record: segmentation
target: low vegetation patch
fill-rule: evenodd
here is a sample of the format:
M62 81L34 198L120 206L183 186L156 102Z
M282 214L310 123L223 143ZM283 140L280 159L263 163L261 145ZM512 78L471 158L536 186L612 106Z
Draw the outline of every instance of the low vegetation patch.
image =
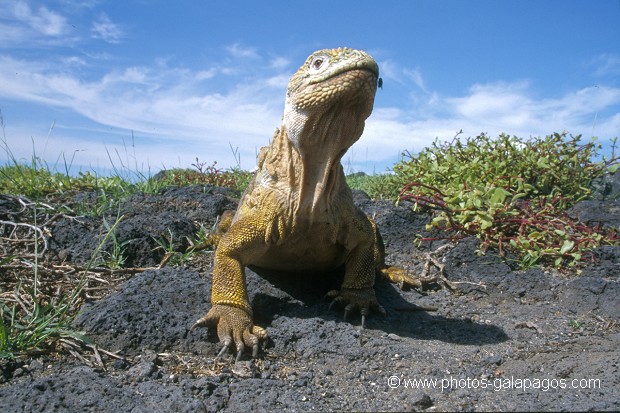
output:
M617 229L588 227L570 217L565 211L590 195L590 184L592 180L618 168L618 160L612 152L611 158L595 162L601 147L594 142L581 143L580 136L575 137L557 133L545 137L525 140L503 134L494 139L484 135L463 140L457 135L452 142L436 142L416 155L405 153L402 162L394 166L393 184L400 188L399 199L413 201L416 208L427 208L437 212L429 227L446 231L446 238L457 239L466 236L477 236L481 241L483 252L492 247L504 254L509 250L516 254L519 264L523 267L541 264L564 268L574 266L591 256L591 250L600 245L618 243Z
M356 174L351 174L346 177L347 183L352 190L361 190L367 193L371 198L376 200L381 199L395 199L395 194L397 194L398 190L395 185L391 182L392 177L389 173L368 175L364 173L354 173Z
M164 185L186 186L189 185L208 185L236 189L242 192L248 185L253 176L252 172L245 171L239 168L233 168L226 170L217 168L217 162L213 162L210 166L196 158L196 162L192 165L194 169L173 169L162 171L161 175L154 178Z

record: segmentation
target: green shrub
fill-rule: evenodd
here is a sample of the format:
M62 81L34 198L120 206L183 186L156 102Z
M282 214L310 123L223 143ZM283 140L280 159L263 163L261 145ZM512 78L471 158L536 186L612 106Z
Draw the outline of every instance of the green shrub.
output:
M556 133L543 138L521 139L503 134L495 139L482 135L462 141L458 136L451 142L435 142L415 156L406 152L401 163L395 165L393 181L400 189L399 200L414 200L416 208L425 207L438 211L429 227L450 231L455 238L474 234L481 240L483 251L490 247L496 248L503 254L507 248L515 252L523 267L539 264L551 264L560 268L574 265L584 259L589 251L599 245L617 242L616 231L588 227L572 220L564 211L590 194L589 183L595 178L618 166L618 158L594 162L601 147L593 141L581 145L580 138Z

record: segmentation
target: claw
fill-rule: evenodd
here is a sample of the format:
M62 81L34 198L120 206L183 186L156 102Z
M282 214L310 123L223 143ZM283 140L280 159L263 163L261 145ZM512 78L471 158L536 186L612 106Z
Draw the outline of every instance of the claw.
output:
M369 314L369 310L367 307L363 307L360 311L361 317L361 329L363 330L365 327L366 316Z
M333 298L331 304L330 302L329 310L331 311L334 307L334 306L338 305L343 302L343 301L342 297L338 296L334 297L330 297L331 298ZM329 293L328 296L329 297Z
M361 330L365 328L366 319L371 310L385 316L386 313L382 306L377 302L372 289L364 290L348 290L344 289L341 291L330 291L326 296L333 299L329 306L330 311L335 305L346 305L344 309L344 320L346 321L353 312L359 311L361 318Z
M355 308L355 305L351 304L349 304L345 307L344 314L344 321L347 321L348 317Z
M227 353L229 344L225 343L222 348L217 355L215 359L217 360L221 357L226 353Z
M236 348L237 352L237 357L236 355L235 362L236 362L240 361L242 356L245 349L245 346L243 342L241 341L240 340L237 344Z
M207 325L208 324L208 320L207 316L204 316L196 321L192 326L190 329L190 332L199 327L203 327Z

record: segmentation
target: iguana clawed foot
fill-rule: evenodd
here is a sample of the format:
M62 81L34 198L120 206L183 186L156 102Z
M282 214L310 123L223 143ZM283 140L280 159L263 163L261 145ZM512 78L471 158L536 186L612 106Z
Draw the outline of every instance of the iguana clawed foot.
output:
M218 358L225 354L234 344L237 352L236 361L239 361L246 347L252 348L252 358L257 356L259 348L261 342L267 339L267 332L263 328L253 325L251 315L244 310L239 308L221 304L219 305L214 305L208 313L197 321L191 328L192 331L195 327L210 326L217 326L217 334L223 347L218 354L216 358Z
M371 310L385 316L386 312L378 302L375 295L374 288L355 289L347 288L342 288L340 291L334 290L328 292L326 297L334 299L330 305L330 309L335 305L344 306L345 310L344 315L344 319L347 320L348 316L354 311L359 311L361 315L361 327L364 328L366 317Z

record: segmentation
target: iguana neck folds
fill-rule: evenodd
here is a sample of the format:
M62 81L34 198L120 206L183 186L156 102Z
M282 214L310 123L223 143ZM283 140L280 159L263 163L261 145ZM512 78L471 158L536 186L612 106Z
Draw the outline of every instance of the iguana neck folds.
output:
M286 129L282 127L276 132L260 172L265 177L261 181L263 185L279 193L286 202L286 208L293 219L297 216L303 217L312 223L315 216L326 216L334 197L340 193L341 187L344 183L344 177L340 163L340 158L344 152L334 158L322 153L320 146L311 157L305 160L301 153L293 144L288 137Z

